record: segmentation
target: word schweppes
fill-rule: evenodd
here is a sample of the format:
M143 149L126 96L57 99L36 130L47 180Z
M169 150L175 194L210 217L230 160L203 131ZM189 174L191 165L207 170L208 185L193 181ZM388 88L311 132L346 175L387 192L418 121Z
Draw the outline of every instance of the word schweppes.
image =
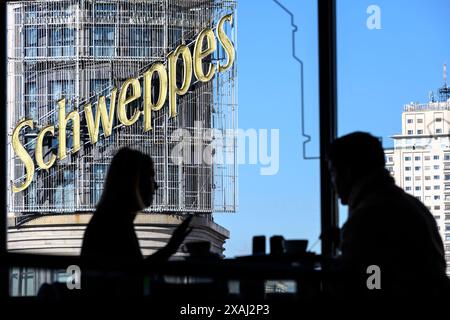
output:
M165 104L168 96L169 115L174 118L177 114L177 97L186 94L191 83L193 73L198 81L203 82L211 81L216 72L224 72L232 66L235 58L234 46L224 30L224 25L227 20L232 25L232 13L221 18L216 27L216 35L211 28L204 29L197 35L192 54L187 45L181 44L167 56L167 68L160 62L153 63L148 70L142 74L143 79L142 88L138 78L129 78L121 85L120 92L116 87L110 91L110 106L107 110L105 95L98 98L96 110L94 118L91 104L84 105L85 116L90 142L94 145L98 140L101 122L105 138L112 134L115 113L123 126L131 126L143 115L144 133L152 129L152 112L160 110ZM67 157L66 134L66 126L71 120L73 133L72 153L76 153L81 148L80 135L80 115L77 109L66 114L66 103L63 99L57 102L58 120L58 155L52 154L49 160L45 162L43 154L43 145L46 135L55 135L55 125L49 125L41 129L37 135L35 151L35 162L42 169L47 170L53 166L58 158L62 160ZM33 119L24 119L18 123L12 134L12 146L15 153L24 164L26 173L24 182L17 186L13 184L12 189L15 193L25 190L31 183L34 175L35 167L33 160L19 139L21 130L27 127L34 128ZM227 57L225 63L215 65L210 63L205 74L203 67L203 60L215 52L217 47L216 36L218 41L226 53ZM127 112L128 104L143 97L143 110L135 110L131 117ZM159 91L157 101L152 100L152 78L156 74L159 84ZM180 56L183 62L183 78L180 86L177 86L177 62Z

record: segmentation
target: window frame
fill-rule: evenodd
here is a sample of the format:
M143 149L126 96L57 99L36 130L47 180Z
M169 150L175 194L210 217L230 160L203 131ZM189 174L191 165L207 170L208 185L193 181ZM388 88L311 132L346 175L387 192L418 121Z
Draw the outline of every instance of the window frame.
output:
M321 208L320 212L321 218L321 228L322 232L339 225L339 218L337 197L333 189L331 178L329 174L325 155L329 153L331 143L337 136L337 79L336 56L336 0L318 1L317 5L318 11L319 79L319 104L320 156L320 168ZM66 265L66 263L75 261L73 257L42 255L38 257L32 254L20 254L21 259L15 254L7 254L7 204L4 200L1 205L0 230L0 253L7 268L0 268L0 298L9 296L9 266L19 262L24 266L47 267ZM7 134L7 111L5 107L0 112L0 129L2 133L0 141L0 149L2 154L0 162L0 175L4 178L0 184L3 197L7 200ZM7 37L7 2L0 2L0 12L4 27L0 29L0 35L2 46L0 58L2 62L0 71L4 80L7 76L7 69L6 65L7 59L6 41ZM336 255L337 249L331 238L322 240L321 245L321 252L324 257L332 257ZM1 97L3 105L7 105L5 93ZM7 92L7 82L3 81L3 92Z

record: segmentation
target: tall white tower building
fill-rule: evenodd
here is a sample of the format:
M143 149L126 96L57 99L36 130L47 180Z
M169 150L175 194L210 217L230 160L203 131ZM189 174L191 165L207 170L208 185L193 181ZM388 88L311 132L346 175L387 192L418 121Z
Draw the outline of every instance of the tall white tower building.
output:
M424 104L412 103L405 105L402 115L402 133L394 136L394 148L385 150L387 166L397 184L409 193L423 202L435 217L444 244L447 264L447 274L450 274L450 88L446 83L444 65L444 86L439 89L437 99L431 93L429 102Z

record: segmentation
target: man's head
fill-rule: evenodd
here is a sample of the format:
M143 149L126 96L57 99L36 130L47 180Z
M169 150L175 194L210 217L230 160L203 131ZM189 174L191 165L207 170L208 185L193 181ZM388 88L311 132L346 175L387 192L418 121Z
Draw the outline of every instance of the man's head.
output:
M385 156L380 140L369 134L364 132L355 132L336 139L332 144L328 157L330 172L337 193L341 200L342 204L348 204L348 199L353 185L362 178L380 170L385 167Z

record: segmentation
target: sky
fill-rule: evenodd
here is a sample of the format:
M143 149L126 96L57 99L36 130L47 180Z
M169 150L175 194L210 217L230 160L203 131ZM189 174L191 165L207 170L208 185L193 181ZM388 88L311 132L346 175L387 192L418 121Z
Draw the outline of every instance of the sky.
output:
M301 65L292 55L292 28L290 15L273 0L243 0L238 0L237 21L238 28L237 51L239 120L238 127L245 130L279 130L279 171L274 175L261 175L261 164L247 164L238 166L238 188L239 210L235 213L215 213L215 221L230 230L230 238L225 244L227 257L251 254L253 235L282 235L287 239L308 239L312 251L320 251L320 242L316 241L320 233L320 176L318 160L303 159L302 144L306 139L302 134L302 129L312 137L306 148L306 156L318 156L319 148L317 2L310 0L278 0L280 4L293 14L294 23L299 28L295 35L295 54L303 63L304 110L305 114L303 129L301 114ZM390 136L401 132L401 114L404 104L411 102L427 102L429 92L443 85L442 67L444 63L450 64L450 39L447 34L450 29L450 2L443 0L417 1L395 0L337 0L338 127L339 135L358 130L366 131L382 138L385 147L393 146ZM368 28L373 25L374 12L367 8L375 4L380 13L377 28ZM346 208L341 206L340 224L346 220Z

